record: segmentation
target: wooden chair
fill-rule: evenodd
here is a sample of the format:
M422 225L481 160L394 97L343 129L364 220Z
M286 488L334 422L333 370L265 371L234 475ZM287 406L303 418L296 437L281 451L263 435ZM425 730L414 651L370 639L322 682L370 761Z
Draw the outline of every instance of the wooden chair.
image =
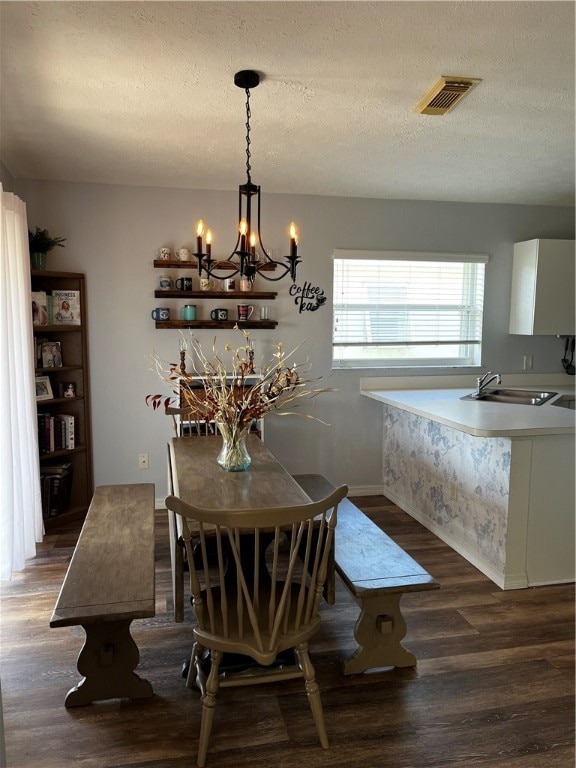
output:
M329 748L318 685L308 651L308 642L320 626L319 606L336 524L338 503L346 496L347 486L342 486L320 501L293 507L247 510L211 510L194 507L173 496L166 497L166 507L179 516L189 563L191 598L197 621L193 631L195 643L192 650L188 686L195 684L200 688L203 706L197 765L201 768L205 765L214 713L215 701L219 687L235 686L303 677L321 745ZM238 672L219 673L224 654L240 654L258 663ZM287 665L275 666L278 655L292 648L296 659ZM209 649L209 664L205 665L203 657Z

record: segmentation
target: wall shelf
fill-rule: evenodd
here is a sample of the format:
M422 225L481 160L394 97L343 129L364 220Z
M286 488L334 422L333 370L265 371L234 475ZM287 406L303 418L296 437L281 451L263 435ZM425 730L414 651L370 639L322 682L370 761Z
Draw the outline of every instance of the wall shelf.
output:
M155 298L186 299L184 298L207 299L211 299L215 298L222 299L242 299L246 301L250 299L263 300L273 300L277 297L277 292L257 291L188 291L173 289L168 290L156 289L154 293Z
M237 326L241 329L274 329L277 325L277 321L269 320L254 320L242 321L233 320L223 321L201 320L194 321L174 320L156 321L155 324L156 329L190 329L199 328L222 329L232 329Z
M169 260L154 260L154 268L161 269L198 269L198 265L196 260L191 261ZM232 271L238 269L238 265L231 262L213 260L213 269L229 270ZM258 271L274 271L277 267L273 264L265 264L260 266Z

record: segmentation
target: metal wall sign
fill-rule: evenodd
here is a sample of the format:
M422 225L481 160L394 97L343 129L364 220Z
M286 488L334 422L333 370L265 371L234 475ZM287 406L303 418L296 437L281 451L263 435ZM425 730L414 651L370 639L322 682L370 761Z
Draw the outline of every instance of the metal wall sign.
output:
M289 294L294 298L294 302L298 307L299 314L305 311L313 312L317 310L325 304L326 298L325 291L318 286L315 286L307 281L301 286L294 284L289 288Z

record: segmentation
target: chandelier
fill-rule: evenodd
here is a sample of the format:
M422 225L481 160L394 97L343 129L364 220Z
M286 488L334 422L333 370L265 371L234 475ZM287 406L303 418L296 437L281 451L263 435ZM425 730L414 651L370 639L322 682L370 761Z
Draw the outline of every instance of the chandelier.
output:
M288 274L295 283L297 266L300 261L297 255L298 237L295 223L291 223L289 231L290 243L289 253L283 262L276 261L271 258L270 253L263 245L260 228L261 200L261 187L252 182L251 174L250 129L250 89L257 87L260 81L260 75L252 70L243 70L234 75L234 84L246 92L246 183L239 186L239 198L238 231L236 243L232 252L225 261L212 259L212 247L213 235L201 219L196 225L196 256L199 276L204 272L208 276L220 279L224 276L221 272L225 272L228 277L238 275L254 282L256 275L261 275L265 280L278 281ZM270 275L265 272L279 272L279 274Z

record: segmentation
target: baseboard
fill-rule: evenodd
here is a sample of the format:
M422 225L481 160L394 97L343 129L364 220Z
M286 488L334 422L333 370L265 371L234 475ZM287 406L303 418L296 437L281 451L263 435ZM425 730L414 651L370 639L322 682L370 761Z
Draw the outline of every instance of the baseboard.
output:
M495 568L493 564L488 561L457 537L451 534L431 520L426 517L408 501L384 485L383 494L448 545L491 580L500 588L504 590L522 589L527 588L528 584L526 573L512 574L503 574Z
M358 497L366 496L385 495L383 489L382 485L359 485L357 486L349 486L349 490L348 495Z

